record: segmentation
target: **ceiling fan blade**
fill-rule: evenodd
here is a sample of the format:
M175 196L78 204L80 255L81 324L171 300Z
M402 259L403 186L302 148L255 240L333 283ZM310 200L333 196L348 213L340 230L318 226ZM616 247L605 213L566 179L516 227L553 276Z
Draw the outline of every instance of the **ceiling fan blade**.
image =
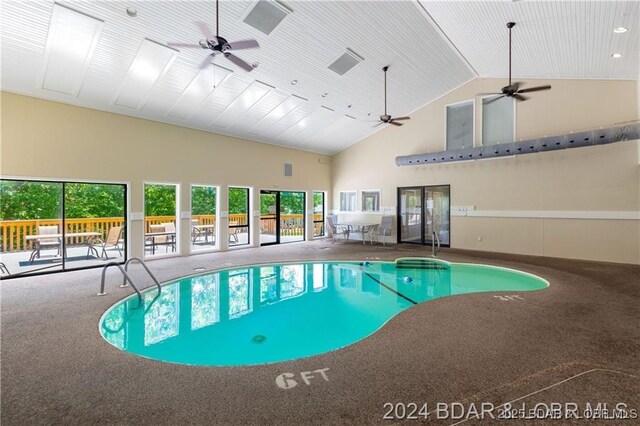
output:
M516 94L513 95L514 98L520 101L524 101L528 99L529 99L529 98L516 93Z
M196 24L202 33L207 39L207 40L211 40L215 43L216 42L216 38L207 23L200 21L196 21Z
M173 43L169 42L168 41L167 46L178 48L195 48L202 49L202 46L198 44L186 43Z
M239 41L231 42L228 43L229 47L234 50L238 50L256 48L260 47L258 42L256 40L250 39L252 40L243 40Z
M253 70L253 69L252 65L243 60L236 56L228 52L225 52L225 57L238 66L249 72Z
M403 116L405 117L393 117L392 120L395 121L404 120L408 120L412 118L408 116Z
M540 86L529 88L523 89L518 91L518 93L525 93L539 91L547 90L551 89L551 85L546 85L544 86Z
M388 122L390 123L388 124L391 124L397 126L401 126L404 124L402 123L396 122L392 120Z
M385 123L381 121L378 121L377 124L373 125L372 127L376 128L377 127L378 127L383 124Z
M484 101L483 99L483 104L486 105L496 101L506 96L503 94L499 96L497 96L487 101Z
M213 54L209 54L211 55L207 55L201 64L199 68L202 69L204 69L211 65L212 65L212 61L215 55Z

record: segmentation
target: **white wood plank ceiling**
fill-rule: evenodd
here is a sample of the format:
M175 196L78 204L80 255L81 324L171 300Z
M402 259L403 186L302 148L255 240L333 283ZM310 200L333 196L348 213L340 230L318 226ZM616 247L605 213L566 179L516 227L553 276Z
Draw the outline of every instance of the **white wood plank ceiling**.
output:
M61 65L69 58L46 46L51 30L65 25L52 24L52 13L61 7L49 0L31 1L3 1L1 22L2 90L278 145L333 155L385 126L373 127L373 120L383 112L383 66L389 64L388 112L396 116L407 115L474 77L505 77L507 70L507 20L519 23L514 29L514 75L518 78L600 78L633 79L638 78L638 2L538 1L457 2L405 1L285 1L292 11L268 36L243 22L257 1L222 1L220 5L220 34L230 41L254 38L261 44L259 49L237 51L236 55L259 66L249 73L220 56L200 75L199 68L209 51L194 49L171 50L158 45L168 42L196 43L203 37L195 22L206 21L215 30L215 3L211 1L131 1L121 2L77 0L60 3L87 16L82 26L95 37L95 47L83 68L70 66L67 73ZM365 59L341 76L326 68L349 48ZM155 52L152 68L138 53ZM137 9L137 17L127 16L126 7ZM612 29L623 26L629 31L616 35ZM73 11L64 23L73 22L76 16ZM612 53L623 53L622 58L612 59ZM75 87L64 93L65 84ZM76 70L78 81L70 81Z

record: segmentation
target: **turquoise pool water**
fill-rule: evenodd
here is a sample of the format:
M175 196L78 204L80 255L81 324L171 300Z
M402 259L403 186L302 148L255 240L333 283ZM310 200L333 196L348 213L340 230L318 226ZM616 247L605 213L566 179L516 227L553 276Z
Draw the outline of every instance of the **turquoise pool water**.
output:
M547 288L548 282L533 275L513 270L481 265L459 264L423 259L399 259L395 262L322 262L241 267L181 279L164 285L160 294L155 287L143 293L142 305L134 295L118 302L103 315L99 325L102 336L113 345L127 352L162 361L193 365L225 366L263 364L317 355L349 345L373 333L396 314L416 304L442 297L467 293L494 291L529 291Z

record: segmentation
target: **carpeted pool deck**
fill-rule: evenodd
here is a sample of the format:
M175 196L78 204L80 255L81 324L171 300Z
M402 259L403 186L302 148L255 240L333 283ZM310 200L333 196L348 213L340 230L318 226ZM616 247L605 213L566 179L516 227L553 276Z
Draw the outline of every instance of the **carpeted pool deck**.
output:
M39 424L260 424L393 424L405 422L435 424L567 424L572 414L587 417L601 416L600 420L570 422L593 424L639 424L640 419L606 420L602 417L632 416L640 412L640 266L443 249L439 258L450 261L488 264L513 268L539 275L550 282L549 289L519 294L522 298L501 298L499 293L466 294L422 303L400 313L374 334L356 344L322 355L294 361L248 367L196 367L159 362L120 351L105 341L98 332L98 322L104 311L133 290L120 288L117 270L108 272L107 296L97 297L101 269L0 281L1 311L1 421L3 426ZM428 256L431 248L405 245L387 247L317 241L150 261L149 265L162 281L193 274L197 266L212 270L235 265L298 260L362 260L379 257L383 261L409 256ZM536 415L547 419L523 420L531 412L505 411L501 404L512 402L513 409L560 408L564 411ZM283 389L275 383L281 373L289 373L291 387ZM132 266L138 282L150 283L139 266ZM485 408L482 422L473 414ZM507 421L497 417L517 417Z

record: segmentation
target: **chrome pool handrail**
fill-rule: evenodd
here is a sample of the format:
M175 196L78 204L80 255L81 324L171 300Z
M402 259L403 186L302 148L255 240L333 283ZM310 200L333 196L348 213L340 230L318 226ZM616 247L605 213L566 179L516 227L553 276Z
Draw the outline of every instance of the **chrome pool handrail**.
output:
M156 277L151 271L143 260L136 257L132 257L125 262L124 267L117 262L113 261L105 264L102 271L100 292L98 294L99 296L106 295L105 286L106 270L111 266L116 266L123 274L123 284L119 287L126 287L128 281L137 294L139 303L140 306L142 303L142 296L140 291L127 271L128 270L128 266L132 261L136 261L141 264L153 280L158 288L158 293L161 293L161 286L158 279Z
M432 257L436 258L440 250L440 242L439 237L435 229L432 233ZM436 246L436 242L437 244L437 249Z
M140 263L151 277L155 283L158 288L158 292L160 293L161 291L161 287L159 281L156 277L151 271L146 264L141 258L136 257L132 257L125 262L124 266L124 270L128 272L128 267L131 262L134 261ZM123 283L120 287L126 287L126 279L127 278L123 277Z

